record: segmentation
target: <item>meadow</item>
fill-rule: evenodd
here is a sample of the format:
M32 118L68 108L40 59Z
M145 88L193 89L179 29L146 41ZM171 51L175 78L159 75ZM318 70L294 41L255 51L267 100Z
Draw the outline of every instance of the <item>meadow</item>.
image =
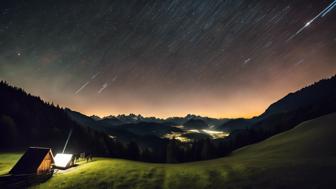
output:
M336 148L334 148L336 141L334 135L336 132L336 114L334 113L313 120L307 121L288 131L277 135L257 144L250 145L235 151L230 156L218 159L197 162L178 164L160 164L139 162L109 158L96 158L91 162L81 164L64 172L59 172L46 182L32 187L33 188L122 188L152 189L162 188L166 189L187 188L199 189L204 188L239 188L243 189L252 188L336 188L336 183L334 178L336 178ZM19 158L21 153L0 153L0 174L6 174Z

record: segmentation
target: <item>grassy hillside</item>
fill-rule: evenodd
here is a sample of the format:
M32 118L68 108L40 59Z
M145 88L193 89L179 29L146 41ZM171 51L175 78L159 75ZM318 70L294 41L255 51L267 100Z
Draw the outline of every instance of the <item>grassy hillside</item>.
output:
M1 153L0 156L0 175L2 175L8 173L9 171L15 163L20 157L23 154L19 153Z
M336 141L334 134L336 133L336 113L325 116L302 123L295 128L286 132L275 136L257 144L248 146L236 151L229 157L214 160L182 164L152 164L121 160L113 159L97 159L92 162L81 165L66 172L57 174L47 182L35 187L38 188L71 188L75 187L86 188L189 188L197 189L198 188L336 188L336 148L334 148ZM0 163L6 160L9 165L8 154L0 155ZM10 166L1 164L0 173L2 173ZM12 162L19 156L12 155Z

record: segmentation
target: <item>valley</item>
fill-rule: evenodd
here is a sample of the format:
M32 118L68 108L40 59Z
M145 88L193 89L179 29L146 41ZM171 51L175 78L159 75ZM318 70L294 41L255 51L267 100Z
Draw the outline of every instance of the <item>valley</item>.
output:
M94 161L83 164L67 172L58 174L43 184L32 187L35 188L71 188L75 187L82 188L144 188L148 189L161 188L234 188L238 189L249 188L295 188L299 186L303 188L331 188L336 187L334 168L336 168L336 150L329 145L336 143L334 135L336 131L334 125L336 122L336 114L334 113L304 122L293 129L270 138L260 143L248 146L233 152L230 156L214 160L180 164L154 164L123 160L112 158L99 158L95 157ZM15 162L19 158L20 154L6 153L8 154L0 153L0 162L6 162L0 164L0 168L1 173L5 173Z

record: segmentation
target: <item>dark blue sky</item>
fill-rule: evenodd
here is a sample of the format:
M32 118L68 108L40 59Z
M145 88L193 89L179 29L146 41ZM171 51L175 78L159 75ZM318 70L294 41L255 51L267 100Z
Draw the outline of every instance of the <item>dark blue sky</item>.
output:
M333 1L281 0L216 0L212 1L196 0L176 0L166 1L154 0L84 1L44 0L36 1L12 0L0 2L0 79L6 80L48 100L84 113L102 115L126 113L136 113L164 117L191 113L219 117L228 117L251 116L261 113L266 107L284 95L322 78L336 74L336 10L330 11L326 16L318 19L293 39L285 41Z

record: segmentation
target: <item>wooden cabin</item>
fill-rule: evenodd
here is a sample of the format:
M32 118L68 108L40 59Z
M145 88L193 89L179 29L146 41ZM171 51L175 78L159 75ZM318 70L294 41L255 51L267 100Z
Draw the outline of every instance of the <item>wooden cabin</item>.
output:
M52 152L50 148L30 147L28 149L12 169L11 169L9 173L13 175L30 174L36 174L38 175L50 172L54 163L54 158Z

